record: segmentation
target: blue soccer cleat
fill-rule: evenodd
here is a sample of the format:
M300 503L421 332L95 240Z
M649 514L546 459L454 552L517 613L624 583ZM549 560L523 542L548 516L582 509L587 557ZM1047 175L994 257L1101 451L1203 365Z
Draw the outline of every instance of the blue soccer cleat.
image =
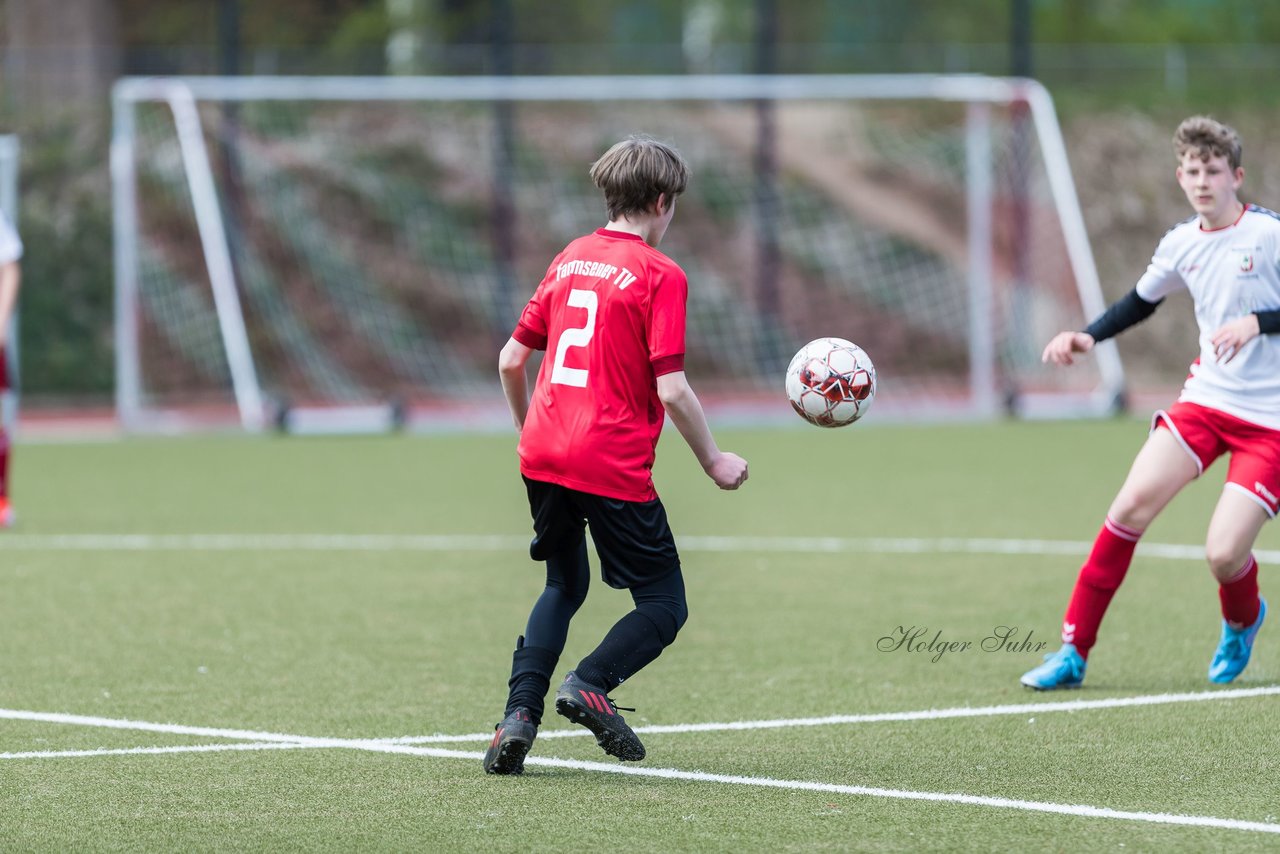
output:
M1064 688L1078 688L1082 683L1085 673L1086 663L1073 644L1066 643L1057 652L1046 655L1044 663L1022 675L1020 681L1024 686L1037 690L1052 690Z
M1224 618L1221 639L1208 671L1209 681L1216 683L1230 683L1243 671L1249 662L1254 641L1266 615L1266 600L1259 597L1260 607L1257 619L1252 625L1238 630L1231 628Z

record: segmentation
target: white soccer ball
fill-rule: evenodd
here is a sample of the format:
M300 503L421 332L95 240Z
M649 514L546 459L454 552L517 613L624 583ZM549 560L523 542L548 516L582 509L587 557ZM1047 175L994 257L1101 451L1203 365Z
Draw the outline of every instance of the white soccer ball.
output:
M876 370L866 352L848 340L831 337L813 340L799 350L789 364L786 375L786 391L792 406L802 418L820 427L840 427L854 423L869 411L876 393Z

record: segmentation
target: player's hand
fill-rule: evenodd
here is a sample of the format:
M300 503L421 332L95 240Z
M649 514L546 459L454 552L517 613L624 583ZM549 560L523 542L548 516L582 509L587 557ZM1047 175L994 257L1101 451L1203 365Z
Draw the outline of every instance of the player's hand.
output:
M748 465L744 458L732 453L724 452L719 454L705 470L717 485L724 490L734 490L740 487L748 478Z
M1224 325L1214 333L1212 340L1217 360L1224 364L1231 361L1239 352L1241 348L1260 333L1259 322L1256 314L1251 313L1246 316L1230 322Z
M1094 338L1087 333L1066 331L1058 334L1049 342L1042 354L1042 362L1059 365L1070 365L1074 364L1073 354L1090 352L1095 343Z

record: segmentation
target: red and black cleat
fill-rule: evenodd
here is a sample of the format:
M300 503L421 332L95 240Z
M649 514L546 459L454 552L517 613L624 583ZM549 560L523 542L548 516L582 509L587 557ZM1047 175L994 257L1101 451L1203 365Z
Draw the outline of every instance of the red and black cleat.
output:
M596 737L597 742L605 752L624 761L639 761L645 758L645 749L638 737L618 712L618 706L606 696L605 691L581 680L572 672L567 675L557 692L555 706L558 714L589 729Z
M486 773L504 775L515 775L522 774L524 767L524 760L529 751L536 736L537 727L526 708L516 708L500 723L496 725L493 739L483 758L483 766Z

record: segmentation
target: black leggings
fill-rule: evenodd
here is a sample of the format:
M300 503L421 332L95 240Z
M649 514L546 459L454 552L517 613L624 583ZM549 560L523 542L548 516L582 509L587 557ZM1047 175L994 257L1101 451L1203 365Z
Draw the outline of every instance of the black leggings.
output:
M557 655L563 651L570 622L586 598L590 583L590 570L585 539L574 548L551 556L546 560L546 587L532 609L525 632L525 645L553 650ZM682 573L678 567L663 579L630 589L636 611L653 622L663 646L669 645L687 620L688 612Z

